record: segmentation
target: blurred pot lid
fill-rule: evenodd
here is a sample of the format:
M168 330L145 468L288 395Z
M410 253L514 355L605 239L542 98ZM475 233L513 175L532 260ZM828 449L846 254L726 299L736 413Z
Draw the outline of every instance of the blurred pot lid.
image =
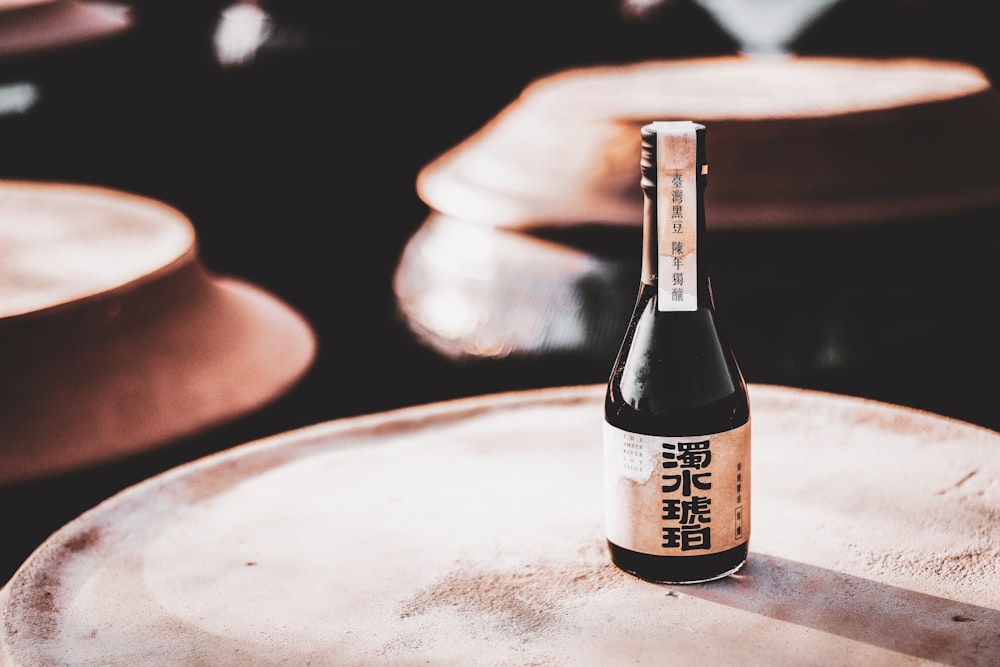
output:
M310 324L295 310L260 288L237 279L211 274L199 260L194 227L182 213L160 202L116 190L59 183L0 181L0 382L0 483L16 482L114 461L241 418L284 395L305 375L316 355L316 339Z
M707 124L710 184L705 194L710 226L718 228L826 226L890 221L1000 205L1000 100L982 71L969 64L922 59L875 59L740 55L568 69L536 80L477 132L425 166L417 175L417 193L433 210L465 220L521 229L587 223L638 225L642 217L638 165L639 128L651 120L688 119Z
M0 57L14 56L73 46L114 36L129 29L133 23L130 13L125 5L88 0L0 0Z

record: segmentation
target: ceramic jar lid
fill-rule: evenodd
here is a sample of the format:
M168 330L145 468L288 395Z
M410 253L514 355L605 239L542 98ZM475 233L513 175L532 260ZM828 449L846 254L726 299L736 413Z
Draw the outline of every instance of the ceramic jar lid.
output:
M567 70L536 80L483 128L424 167L417 179L418 194L434 210L460 219L519 229L589 223L640 226L642 199L638 184L638 139L640 126L652 120L690 119L707 124L710 177L706 200L710 228L850 225L934 215L1000 204L1000 133L996 121L1000 100L982 71L968 64L920 59L870 59L787 56L728 56L715 58L667 60Z
M22 481L120 459L240 418L280 397L299 381L313 362L317 344L311 326L300 314L270 293L239 279L212 274L200 261L194 226L181 212L162 203L120 191L68 184L0 181L0 391L0 455L0 483Z

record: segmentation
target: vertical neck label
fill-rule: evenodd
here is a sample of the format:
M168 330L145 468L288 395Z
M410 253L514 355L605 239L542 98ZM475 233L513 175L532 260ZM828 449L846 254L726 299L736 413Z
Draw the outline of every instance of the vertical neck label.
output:
M702 126L691 122L654 122L657 135L657 197L658 311L695 311L698 305L697 240L697 129Z

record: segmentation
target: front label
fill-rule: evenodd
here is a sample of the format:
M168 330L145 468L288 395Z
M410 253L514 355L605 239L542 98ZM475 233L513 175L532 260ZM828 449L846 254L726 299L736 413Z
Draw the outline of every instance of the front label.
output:
M730 549L748 540L750 529L750 422L733 430L710 435L677 437L636 434L619 429L604 422L605 513L607 537L616 545L642 553L667 556L705 555Z

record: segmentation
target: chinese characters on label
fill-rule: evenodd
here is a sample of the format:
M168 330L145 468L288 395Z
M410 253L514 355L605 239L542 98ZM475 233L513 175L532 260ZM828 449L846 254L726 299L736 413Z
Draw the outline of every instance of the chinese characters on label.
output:
M671 301L680 302L684 301L684 274L683 270L684 258L684 243L683 239L671 241L671 260L674 271L671 276ZM670 208L671 214L670 226L673 234L684 235L684 197L683 180L681 174L675 174L671 180L671 204Z
M743 479L743 468L742 463L738 463L736 467L737 472L736 479L736 506L734 514L735 525L734 528L734 535L737 540L741 540L744 538L743 523L742 491Z
M698 206L696 169L697 125L690 123L667 124L659 129L657 141L657 199L658 289L658 309L662 311L692 311L697 309L697 236Z
M663 518L662 536L664 548L679 548L683 551L711 549L711 497L699 492L710 492L712 488L712 473L710 469L712 458L709 439L695 442L663 442L662 502Z

